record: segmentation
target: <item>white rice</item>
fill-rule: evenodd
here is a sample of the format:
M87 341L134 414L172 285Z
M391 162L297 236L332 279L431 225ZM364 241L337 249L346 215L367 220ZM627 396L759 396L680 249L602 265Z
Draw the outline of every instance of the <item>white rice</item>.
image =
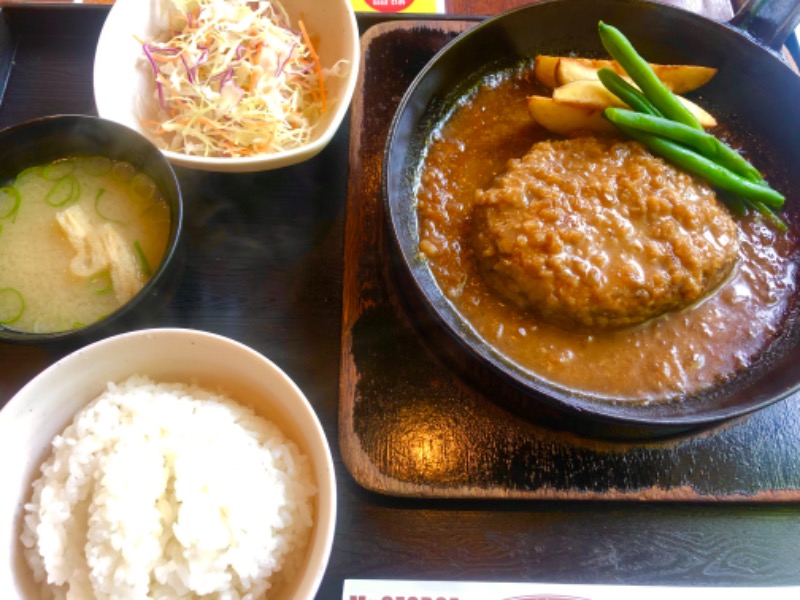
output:
M106 391L76 416L72 423L52 442L53 452L41 467L42 476L34 483L32 501L27 504L22 539L27 560L46 597L71 600L205 598L230 600L267 598L269 588L291 575L302 555L312 526L312 497L317 493L308 461L275 425L225 397L193 385L157 383L143 376L134 376L119 384L109 384Z

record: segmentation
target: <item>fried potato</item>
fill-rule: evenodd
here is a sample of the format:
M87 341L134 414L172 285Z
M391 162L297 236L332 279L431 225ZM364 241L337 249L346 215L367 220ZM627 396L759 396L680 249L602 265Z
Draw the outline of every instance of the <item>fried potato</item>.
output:
M557 86L565 85L574 81L591 80L598 80L597 72L600 68L607 67L611 68L622 75L621 69L615 68L616 63L609 60L574 58L565 57L558 60L555 67L553 78ZM626 79L630 80L626 75Z
M661 81L672 91L677 94L683 94L695 90L704 85L717 73L717 68L693 65L654 65L654 70Z
M581 131L600 133L605 132L609 133L615 130L615 126L603 117L603 108L594 108L557 103L553 98L541 96L531 96L527 98L529 112L534 121L549 131L561 135L568 135Z
M597 80L597 70L604 67L610 68L625 77L625 72L615 60L563 57L540 55L535 58L535 76L544 85L551 88L582 80ZM682 94L695 90L709 81L717 72L716 68L694 65L668 65L649 63L658 77L670 90L677 94Z
M606 89L604 85L598 80L582 80L569 83L555 88L552 97L554 102L570 106L601 111L608 106L627 107L622 101ZM717 126L717 120L708 112L693 102L681 96L676 97L688 108L704 128Z
M534 74L537 80L548 88L553 88L557 85L555 77L556 70L560 57L545 55L537 55L534 62Z
M601 110L609 106L622 107L627 107L618 97L613 94L598 80L581 80L568 83L557 87L553 90L552 97L554 101L558 103L591 108Z

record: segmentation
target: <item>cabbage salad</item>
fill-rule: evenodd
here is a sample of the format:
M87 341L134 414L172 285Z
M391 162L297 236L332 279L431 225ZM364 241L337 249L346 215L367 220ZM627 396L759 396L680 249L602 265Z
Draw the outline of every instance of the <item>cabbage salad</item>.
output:
M323 68L302 19L293 27L282 4L273 0L165 0L169 22L169 40L141 42L145 57L151 68L154 81L154 100L141 120L145 129L153 133L157 144L164 149L203 157L246 157L295 149L308 143L328 105L325 81L330 76L344 77L348 61L340 60L329 69Z

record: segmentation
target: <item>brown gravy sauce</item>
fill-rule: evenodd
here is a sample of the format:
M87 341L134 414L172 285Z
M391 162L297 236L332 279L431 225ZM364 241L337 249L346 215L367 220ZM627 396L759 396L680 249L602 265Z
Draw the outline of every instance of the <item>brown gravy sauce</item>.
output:
M470 218L475 190L488 188L494 177L503 171L508 160L522 156L535 142L546 139L546 133L531 122L524 97L541 91L528 69L490 77L464 99L432 136L419 174L417 204L421 253L426 257L439 286L459 312L486 342L523 368L557 385L609 400L639 402L665 401L692 394L732 377L739 370L747 367L771 343L781 326L789 300L797 288L797 237L775 231L756 218L739 219L740 255L732 276L703 301L683 311L670 313L634 328L590 333L570 331L542 322L496 297L484 283L472 255L469 239Z

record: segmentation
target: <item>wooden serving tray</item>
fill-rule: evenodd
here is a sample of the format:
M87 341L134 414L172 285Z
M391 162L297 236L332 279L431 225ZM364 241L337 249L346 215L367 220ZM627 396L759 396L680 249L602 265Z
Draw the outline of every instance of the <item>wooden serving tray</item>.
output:
M361 78L352 110L344 272L342 354L340 378L339 439L344 462L355 480L367 489L388 495L425 498L483 498L696 501L800 501L800 395L713 430L661 441L614 442L576 434L545 417L518 410L503 400L502 382L490 381L488 386L475 386L466 374L481 367L460 362L441 350L438 329L404 301L387 242L381 195L381 167L384 143L394 111L411 80L441 46L474 23L457 21L386 22L369 29L362 38Z

